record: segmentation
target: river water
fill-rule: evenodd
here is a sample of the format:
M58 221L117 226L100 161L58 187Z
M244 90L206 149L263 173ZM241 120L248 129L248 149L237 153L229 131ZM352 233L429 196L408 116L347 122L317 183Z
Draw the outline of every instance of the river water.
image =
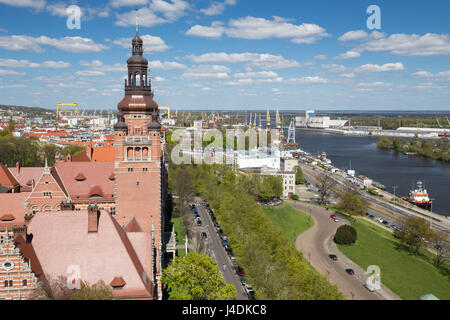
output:
M357 137L323 133L318 131L296 130L296 137L301 149L312 154L326 152L328 157L336 167L343 169L355 169L358 175L364 175L385 185L388 192L394 193L393 186L398 186L395 193L399 196L407 196L412 187L416 185L417 180L423 181L430 196L434 201L432 211L442 215L450 216L450 165L437 161L415 156L409 156L389 150L381 150L376 147L377 138L369 137Z

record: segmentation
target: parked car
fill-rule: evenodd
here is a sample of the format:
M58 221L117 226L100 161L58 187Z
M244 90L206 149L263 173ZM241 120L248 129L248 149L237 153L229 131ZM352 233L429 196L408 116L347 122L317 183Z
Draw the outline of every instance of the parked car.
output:
M202 232L202 238L207 239L207 233L206 232Z
M330 259L334 260L332 261L337 261L338 259L338 257L336 255L332 254L329 255Z
M388 224L389 226L389 222L385 220L382 222L382 223L387 226Z
M331 217L331 219L335 220L337 218L335 214L332 214Z
M198 226L202 226L202 221L201 220L197 220L197 224Z
M369 215L369 218L374 219L375 219L375 216L373 215Z
M239 266L236 268L236 270L238 275L241 277L245 276L245 272L244 269Z
M334 218L334 222L339 222L339 219L336 218L335 220Z
M353 269L346 269L345 271L350 275L354 275L355 273Z
M374 292L375 290L376 289L372 286L368 284L364 284L363 286L368 290L371 292Z
M249 297L253 297L254 293L254 291L252 287L248 284L245 282L243 282L243 285L246 292Z
M236 263L236 259L230 252L230 259L233 265L237 264Z

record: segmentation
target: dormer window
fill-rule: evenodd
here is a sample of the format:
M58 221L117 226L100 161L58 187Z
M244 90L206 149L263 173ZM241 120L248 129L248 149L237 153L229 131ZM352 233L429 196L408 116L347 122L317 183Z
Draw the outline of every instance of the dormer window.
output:
M83 182L84 181L88 179L84 176L84 174L83 173L79 173L75 178L75 180L79 182Z

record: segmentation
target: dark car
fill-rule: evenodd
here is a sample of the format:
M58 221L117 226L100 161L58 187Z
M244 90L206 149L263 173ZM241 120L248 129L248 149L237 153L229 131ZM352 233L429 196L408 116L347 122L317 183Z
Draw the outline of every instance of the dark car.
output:
M350 275L354 275L355 273L353 269L346 269L345 271Z
M197 220L197 224L198 226L202 226L202 221L201 220Z
M338 259L336 255L332 254L329 255L330 259L332 259L333 261L337 261Z
M382 222L384 225L388 225L389 223L389 222L385 220Z
M245 276L245 272L244 269L242 269L239 265L237 268L237 274L241 277Z
M206 232L202 232L202 237L206 239L207 237L207 233Z
M374 219L375 219L375 216L373 215L369 215L369 218Z

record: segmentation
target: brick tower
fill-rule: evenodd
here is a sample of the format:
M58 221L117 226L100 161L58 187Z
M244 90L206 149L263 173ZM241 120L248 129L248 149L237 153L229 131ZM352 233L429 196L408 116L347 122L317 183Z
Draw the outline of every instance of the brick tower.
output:
M132 41L132 57L128 59L128 76L125 82L125 96L118 106L118 123L114 126L115 134L114 146L115 150L115 184L116 220L129 232L143 232L151 234L154 249L152 253L153 259L153 279L160 292L160 278L162 261L164 220L163 215L163 181L164 177L163 148L158 106L154 100L151 88L151 82L148 76L148 61L143 56L143 42L136 31L136 36Z

